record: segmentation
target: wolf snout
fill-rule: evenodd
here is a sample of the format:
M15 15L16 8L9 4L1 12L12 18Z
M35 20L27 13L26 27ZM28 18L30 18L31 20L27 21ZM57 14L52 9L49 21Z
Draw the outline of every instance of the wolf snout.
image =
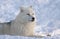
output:
M34 19L36 18L32 17L32 21L36 20Z

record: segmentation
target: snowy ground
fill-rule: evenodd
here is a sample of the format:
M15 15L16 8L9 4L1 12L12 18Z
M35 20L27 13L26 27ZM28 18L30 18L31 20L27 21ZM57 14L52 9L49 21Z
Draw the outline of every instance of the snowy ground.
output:
M50 37L39 38L33 37L26 37L20 36L16 36L4 35L0 35L0 39L60 39L60 36Z
M1 23L5 22L9 22L11 20L15 19L15 18L18 13L16 13L19 9L20 6L23 5L27 6L28 4L28 6L31 5L33 6L33 8L36 12L36 16L37 22L36 20L37 25L36 30L35 29L36 33L42 32L43 33L51 33L52 35L52 37L45 37L42 39L60 39L60 32L59 34L60 30L60 0L0 0L0 21ZM55 32L56 32L56 33L55 34ZM1 36L0 35L0 37L1 37Z

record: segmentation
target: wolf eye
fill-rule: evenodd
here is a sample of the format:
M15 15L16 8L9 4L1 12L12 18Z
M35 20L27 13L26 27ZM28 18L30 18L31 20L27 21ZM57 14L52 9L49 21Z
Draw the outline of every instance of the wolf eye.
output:
M30 17L30 14L26 14L29 15Z

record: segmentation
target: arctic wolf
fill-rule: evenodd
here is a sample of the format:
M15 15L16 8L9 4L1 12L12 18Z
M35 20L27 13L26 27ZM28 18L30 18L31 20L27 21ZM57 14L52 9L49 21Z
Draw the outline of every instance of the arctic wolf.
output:
M35 21L35 13L32 7L33 6L26 7L22 7L24 6L20 7L20 11L14 22L11 23L11 27L10 34L13 35L26 36L33 36L34 32L34 27L36 22Z
M34 33L34 29L36 25L36 20L35 13L32 7L33 6L25 7L26 6L22 7L24 6L20 7L20 10L18 11L20 11L18 15L17 14L16 19L11 22L7 23L0 24L2 25L2 28L0 28L0 34L6 34L11 35L15 35L19 36L17 35L22 36L34 36L32 37L37 36L38 37L39 35L39 37L43 35L44 37L44 34L37 35L39 34L36 35L36 33ZM49 36L49 35L48 34L48 36Z

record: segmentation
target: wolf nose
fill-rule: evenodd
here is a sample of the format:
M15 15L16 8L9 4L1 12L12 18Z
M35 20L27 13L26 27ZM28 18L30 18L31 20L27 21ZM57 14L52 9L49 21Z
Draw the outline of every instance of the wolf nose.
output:
M32 17L32 21L36 20L34 19L36 18Z

